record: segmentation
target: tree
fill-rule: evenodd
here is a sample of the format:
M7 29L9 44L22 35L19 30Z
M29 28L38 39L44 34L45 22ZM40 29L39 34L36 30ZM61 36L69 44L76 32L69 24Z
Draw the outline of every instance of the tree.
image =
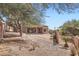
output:
M72 13L79 10L79 3L44 3L42 4L34 4L36 5L36 9L37 8L41 10L45 10L49 8L53 8L51 9L57 11L57 13L60 13L58 14L66 12L64 13ZM41 7L38 7L39 6ZM41 8L42 9L40 9L40 8Z
M75 20L75 19L71 21L68 21L61 26L62 30L62 34L65 35L79 35L79 20Z
M78 5L79 5L79 4L66 3L68 4L64 3L65 4L57 3L58 4L52 3L53 4L45 3L42 4L42 3L35 4L34 2L33 4L31 3L27 4L29 3L25 4L20 4L22 3L16 4L18 3L13 4L9 3L10 4L4 3L2 4L0 4L0 16L1 18L6 17L8 19L9 19L10 22L12 22L12 24L17 24L15 25L19 26L20 30L21 29L20 25L23 24L27 25L28 24L40 24L44 22L45 11L49 8L52 8L52 10L55 10L59 13L68 12L69 13L74 11L78 9L79 7Z
M33 4L0 4L0 8L1 16L2 14L5 18L6 16L8 20L7 21L8 24L12 23L10 24L14 26L16 23L16 28L18 28L19 26L20 32L20 36L22 33L21 24L40 24L43 20L42 21L43 14L42 14L40 10L40 12L31 5Z

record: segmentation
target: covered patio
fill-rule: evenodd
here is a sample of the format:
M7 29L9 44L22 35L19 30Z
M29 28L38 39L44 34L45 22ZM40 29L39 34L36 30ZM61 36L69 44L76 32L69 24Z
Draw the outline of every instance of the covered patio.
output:
M46 26L39 26L35 25L37 26L30 26L26 28L26 33L33 33L36 34L34 33L39 34L43 34L48 33L48 27Z

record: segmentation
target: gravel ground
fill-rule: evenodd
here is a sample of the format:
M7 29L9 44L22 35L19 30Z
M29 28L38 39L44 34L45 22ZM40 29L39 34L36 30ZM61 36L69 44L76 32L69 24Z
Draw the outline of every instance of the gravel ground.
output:
M20 39L20 37L15 38L17 37L7 38L6 40L5 38L6 42L0 43L0 55L3 56L69 56L70 54L70 50L69 49L65 49L63 48L63 44L61 44L54 46L53 45L52 41L50 39L50 35L48 34L23 34L23 35ZM17 39L15 40L13 42L13 39ZM8 40L10 40L10 41L6 41ZM18 39L20 40L17 40Z

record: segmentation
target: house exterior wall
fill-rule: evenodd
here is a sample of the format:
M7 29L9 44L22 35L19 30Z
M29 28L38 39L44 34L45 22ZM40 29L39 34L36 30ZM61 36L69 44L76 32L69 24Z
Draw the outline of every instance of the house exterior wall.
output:
M43 34L48 33L48 27L46 26L39 26L35 27L27 27L26 32L27 33L33 33L36 34L34 33L39 34Z
M2 36L2 23L0 21L0 39Z
M42 28L43 32L44 33L48 33L48 27L47 26L43 26L43 30Z
M0 38L3 38L4 32L4 31L5 27L4 29L5 24L4 23L0 21Z
M6 26L6 31L9 32L13 32L14 30L15 29L11 26L6 25L8 26Z

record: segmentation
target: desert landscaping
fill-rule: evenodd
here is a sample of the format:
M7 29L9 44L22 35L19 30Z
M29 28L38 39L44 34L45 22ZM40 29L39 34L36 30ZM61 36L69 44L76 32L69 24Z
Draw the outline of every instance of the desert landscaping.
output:
M0 5L0 56L79 56L79 17L78 19L79 15L79 4L77 3L78 4L74 3L76 4L70 3L51 3L53 4L49 3L19 3L21 4L16 3L12 4L14 3L3 3L1 4Z
M60 56L63 55L61 56L68 55L66 56L70 55L70 50L68 49L64 49L63 47L63 43L59 44L60 45L53 46L53 44L50 39L50 34L23 34L23 36L21 37L16 37L6 38L5 40L5 37L3 43L0 43L0 55L5 56L5 55L10 56L8 55L15 56L13 55L17 56L15 55L23 56L27 56L25 55L30 56L32 56L30 55L35 56L58 56L56 55ZM13 34L13 32L9 32L8 36L9 35L11 35L14 34L12 35L18 35L18 33L15 33Z

